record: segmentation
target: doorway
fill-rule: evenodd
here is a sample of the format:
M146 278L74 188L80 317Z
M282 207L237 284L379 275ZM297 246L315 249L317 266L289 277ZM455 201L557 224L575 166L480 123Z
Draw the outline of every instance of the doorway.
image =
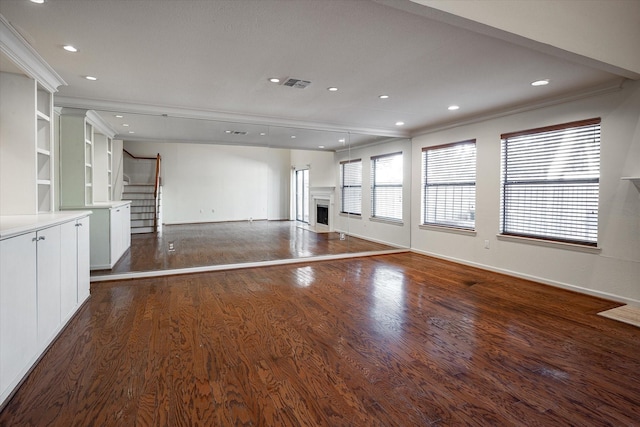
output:
M296 220L309 224L309 169L295 170L296 194Z

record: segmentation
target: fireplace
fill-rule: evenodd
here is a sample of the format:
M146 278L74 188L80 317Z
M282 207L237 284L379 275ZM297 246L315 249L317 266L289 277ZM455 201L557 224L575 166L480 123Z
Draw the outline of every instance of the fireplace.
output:
M334 196L334 187L310 187L310 208L309 229L315 232L324 233L333 231L332 219L334 204L333 200Z
M329 224L329 206L327 205L322 204L318 203L317 205L316 214L316 223L318 224L322 224L328 226Z

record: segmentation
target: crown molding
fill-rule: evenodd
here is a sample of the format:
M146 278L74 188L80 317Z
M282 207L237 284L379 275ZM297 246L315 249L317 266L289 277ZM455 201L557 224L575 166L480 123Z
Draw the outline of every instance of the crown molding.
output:
M83 108L79 108L63 107L60 111L61 115L69 116L86 117L89 122L98 132L111 138L114 138L117 134L117 133L108 122L107 122L99 115L94 111Z
M413 132L411 136L412 138L433 133L495 119L526 112L549 107L601 95L617 92L621 90L628 79L621 78L604 84L581 91L546 99L541 101L513 107L476 115L452 122L436 124L431 126L424 127Z
M56 106L122 113L192 119L210 120L269 126L333 132L339 132L380 136L395 138L399 137L404 138L409 137L409 131L358 127L303 121L266 116L250 115L217 111L201 110L164 106L130 103L124 103L112 101L58 96L54 99Z
M5 55L19 68L27 75L37 81L51 93L57 92L57 88L62 85L66 86L67 84L44 60L6 19L3 15L0 14L0 51Z

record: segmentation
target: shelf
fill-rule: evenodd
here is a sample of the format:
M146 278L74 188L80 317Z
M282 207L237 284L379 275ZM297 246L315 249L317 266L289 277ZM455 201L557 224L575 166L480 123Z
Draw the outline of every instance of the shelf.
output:
M85 187L92 187L92 184L91 183L87 183L86 182Z
M626 180L631 181L640 191L640 177L622 177L621 180Z
M37 111L37 116L38 120L42 120L48 122L50 122L50 117L44 113Z
M37 148L37 153L42 155L49 156L51 155L51 152L48 150L40 148Z
M52 181L43 179L38 179L37 182L38 185L50 185Z

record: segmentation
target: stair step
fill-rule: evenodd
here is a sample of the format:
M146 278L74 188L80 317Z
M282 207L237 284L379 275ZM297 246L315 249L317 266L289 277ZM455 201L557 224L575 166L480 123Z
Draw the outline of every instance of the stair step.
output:
M136 228L132 228L131 230L131 234L138 234L149 233L153 233L154 231L153 227L138 227Z
M136 219L138 220L132 220L131 222L131 226L133 230L133 228L144 227L153 227L153 223L154 223L153 219Z

